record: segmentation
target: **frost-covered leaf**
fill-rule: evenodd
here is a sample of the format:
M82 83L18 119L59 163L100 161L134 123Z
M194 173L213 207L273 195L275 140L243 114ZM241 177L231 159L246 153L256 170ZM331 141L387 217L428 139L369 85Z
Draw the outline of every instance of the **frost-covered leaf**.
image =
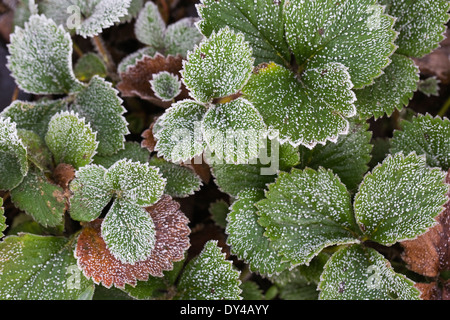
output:
M346 68L338 63L331 63L318 68L311 69L304 71L301 83L289 69L272 63L258 66L250 79L243 89L244 96L258 109L270 131L279 132L281 142L287 141L296 146L302 144L311 148L318 143L324 144L327 140L336 141L338 135L347 133L349 124L346 118L355 115L355 109L354 102L356 98L352 90L353 86Z
M49 100L43 99L36 102L21 101L17 100L2 111L1 116L11 118L11 120L17 124L17 128L29 130L33 131L43 138L47 132L48 128L48 124L52 116L61 111L67 111L67 103L64 99L56 100Z
M27 149L17 134L16 124L8 118L0 117L0 190L8 190L12 189L21 183L28 170Z
M266 137L266 126L261 116L256 108L244 98L239 98L230 102L215 105L209 108L202 121L202 130L204 138L209 148L219 159L223 159L227 163L233 163L237 164L248 163L249 160L255 158L259 153L262 142Z
M449 186L444 183L445 173L439 169L431 169L426 165L425 158L419 157L414 153L404 156L401 152L388 157L365 176L354 199L354 211L359 226L366 238L384 245L391 245L399 241L414 238L423 233L435 224L434 218L443 210L443 206L447 200L446 194Z
M164 34L166 27L166 25L160 13L157 5L153 1L148 1L145 5L141 10L136 20L134 27L136 37L140 42L149 46L159 51L164 48Z
M73 249L71 241L61 237L41 236L23 233L18 236L8 236L0 244L0 268L2 272L0 279L0 298L5 300L75 300L85 296L88 292L93 293L93 283L83 276L77 266L77 262L73 255Z
M124 147L125 135L129 134L128 124L123 115L126 111L122 104L122 100L118 95L118 91L112 87L112 84L97 76L94 76L87 87L77 95L74 103L70 108L80 116L85 118L86 122L90 123L91 129L97 133L96 138L98 142L97 153L101 155L110 155L115 153Z
M155 237L156 232L154 223L147 211L139 205L120 199L116 199L113 204L102 223L101 228L101 235L105 242L107 247L114 257L124 263L133 265L137 262L146 260L150 255L155 245L156 240Z
M396 47L393 43L396 37L396 32L392 29L395 19L383 13L383 9L375 0L329 1L324 0L314 1L289 0L284 3L284 16L286 39L296 59L297 64L303 69L318 68L331 62L343 63L347 68L356 89L372 83L373 79L381 74L383 68L389 64L389 56L394 52Z
M117 153L107 156L98 155L98 154L94 156L93 162L106 168L110 167L116 162L120 160L125 159L131 160L134 162L138 162L145 163L149 161L150 155L149 151L146 149L141 147L139 143L134 141L126 141L124 144L124 149L119 150Z
M186 58L188 51L192 50L195 45L199 44L203 37L195 25L196 19L189 17L183 18L168 26L164 34L165 52L166 55L176 55L178 54Z
M94 154L95 154L98 144L96 140L96 134L85 121L72 111L72 112L63 111L56 114L52 117L49 123L47 132L45 136L45 142L52 153L56 163L66 163L72 165L77 169L90 163Z
M164 101L171 101L177 96L181 93L181 83L177 75L172 74L165 71L163 71L153 76L153 78L150 82L151 87L154 92L156 97Z
M106 177L107 170L103 167L98 165L87 165L76 171L74 179L70 182L69 187L72 194L70 201L70 215L72 219L79 221L91 221L99 217L103 210L109 203L112 197L112 190L113 188L110 182Z
M32 216L35 221L45 227L49 226L53 227L62 225L63 221L63 216L66 209L66 199L64 195L64 190L60 187L50 182L44 174L43 172L35 168L30 168L27 175L23 180L22 183L11 191L11 199L15 206Z
M95 36L102 32L103 30L112 26L128 14L128 10L132 0L61 0L44 0L39 5L39 9L47 16L68 29L85 38Z
M199 176L190 168L173 163L167 161L162 158L152 157L149 162L150 165L159 168L163 178L167 181L164 193L174 198L183 198L193 194L201 188L202 182Z
M80 57L76 63L74 67L74 73L78 80L85 82L89 82L92 79L94 75L98 75L98 76L103 78L107 76L107 68L104 62L101 57L97 53L89 52Z
M448 250L450 243L450 234L447 232L450 228L450 202L447 202L444 207L445 208L436 218L437 224L425 233L412 240L401 241L401 244L403 248L402 258L406 263L408 268L419 274L432 278L440 277L439 276L441 272L450 269L450 251ZM450 185L450 169L446 178L446 183ZM447 195L450 196L450 189Z
M150 206L159 200L165 190L166 181L162 176L158 168L153 167L146 163L134 162L131 160L123 159L118 161L107 170L106 179L110 181L112 187L119 199L123 199L141 206Z
M19 26L11 36L11 42L9 46L8 67L11 71L16 82L21 89L27 92L35 94L64 94L77 91L83 86L76 78L73 72L72 65L72 41L69 34L60 26L57 26L54 21L43 16L33 15L22 30Z
M116 85L124 97L130 97L137 96L152 103L164 108L167 108L171 106L172 102L164 101L156 97L154 92L151 87L150 82L153 78L154 75L164 71L181 77L180 72L182 65L183 58L179 55L175 56L169 55L166 57L159 53L157 53L153 56L143 55L142 58L138 59L134 65L127 67L125 71L120 74L122 80ZM187 98L188 94L186 89L183 84L181 93L177 96L177 100L181 100Z
M242 32L252 48L256 64L272 61L281 64L287 64L291 61L289 49L284 37L284 23L282 14L285 1L261 0L256 1L250 0L224 0L220 1L208 0L202 0L197 6L198 12L202 19L198 24L199 28L203 34L209 37L213 32L217 32L221 29L227 26L237 32Z
M269 185L265 199L259 201L256 205L259 210L260 219L258 221L266 230L265 235L269 238L274 249L281 254L294 265L301 264L308 264L323 248L333 245L359 242L357 226L352 212L350 196L346 188L331 171L320 168L316 171L309 168L302 170L293 168L290 173L280 172L276 182Z
M385 68L382 75L375 80L374 84L359 90L355 90L357 98L355 104L357 108L357 112L360 118L368 118L373 117L376 119L386 115L391 116L395 109L400 110L408 104L417 88L419 80L419 71L413 60L405 56L398 54L393 54L391 57L392 62Z
M188 263L184 270L177 287L178 293L175 298L181 300L241 300L240 294L241 292L240 286L241 282L239 279L240 272L234 269L232 262L225 259L225 255L222 253L217 241L211 239L205 245L200 255Z
M226 218L229 212L229 204L223 199L219 199L214 202L210 203L208 210L211 216L212 220L214 220L215 224L225 229L227 224Z
M424 94L428 97L433 96L439 96L440 86L439 86L441 81L435 76L432 76L425 79L419 81L418 86L418 91L419 91Z
M447 171L450 167L450 120L444 117L442 118L438 116L434 117L428 114L424 115L419 114L409 121L405 120L400 123L400 130L395 130L391 142L391 152L396 153L402 151L406 154L414 151L419 155L426 155L427 164L432 167L439 167Z
M136 64L138 60L141 60L144 56L153 57L156 53L157 51L151 47L144 47L130 54L121 60L117 67L117 71L119 75L122 73L126 72L128 67L130 67Z
M182 74L184 83L190 91L190 95L199 102L209 102L214 98L226 97L239 91L243 87L250 77L253 66L252 50L241 33L236 33L226 27L213 34L207 39L201 42L193 51L188 54L187 60L183 64Z
M4 199L0 197L0 238L3 238L4 234L2 233L5 231L7 227L6 222L6 218L4 215L3 200Z
M300 160L299 156L298 149L293 147L288 143L280 144L276 137L273 139L268 139L266 145L261 149L257 159L252 164L229 164L218 161L214 162L208 159L212 174L220 190L234 197L236 197L240 191L249 188L265 189L267 184L274 181L279 170L288 171L294 166L298 165Z
M320 294L319 299L325 300L419 300L420 292L414 286L414 282L410 280L403 275L395 272L388 261L380 254L372 248L366 248L360 245L354 245L349 247L345 247L336 252L327 263L321 278L321 283L319 284Z
M264 236L265 229L258 223L258 216L255 204L264 198L264 194L262 190L249 188L240 192L236 201L231 205L231 210L227 217L228 224L225 231L228 236L227 243L231 248L231 253L247 263L252 271L267 275L278 273L291 266L287 263L283 262L283 258L272 246L268 238Z
M30 162L38 168L43 171L50 171L50 168L52 168L52 156L43 139L33 131L22 129L17 130L19 137L23 143L27 150L27 157Z
M128 14L120 18L120 23L127 23L131 22L134 18L136 18L142 8L144 4L144 0L131 0L130 6L129 6L128 10Z
M163 271L172 270L174 262L183 260L185 252L189 246L189 238L190 230L188 226L188 220L184 214L179 210L179 204L168 196L163 196L161 200L151 207L146 208L154 222L156 234L155 238L156 242L150 256L147 260L139 262L133 265L129 264L123 264L112 255L107 248L100 231L102 220L98 219L91 222L86 225L79 236L75 255L78 260L78 264L83 271L85 276L92 279L97 284L102 283L102 285L109 288L113 285L122 289L127 284L135 286L138 280L143 281L147 281L150 275L156 277L160 277L164 276Z
M350 123L349 133L345 135L341 135L336 142L329 142L324 145L319 145L312 149L309 149L303 146L300 147L300 154L301 160L299 168L309 167L313 169L317 169L321 166L325 168L330 169L339 176L340 180L344 183L349 191L355 191L368 169L368 164L371 158L371 149L372 151L371 138L372 134L369 130L369 124L353 119Z
M441 41L444 39L445 25L449 18L448 11L450 8L449 2L445 0L420 0L416 1L400 0L381 0L379 4L386 5L386 13L396 17L396 22L394 27L399 33L396 43L398 46L397 53L412 57L420 58L436 49Z
M206 144L203 140L201 129L201 122L207 110L203 105L191 100L183 100L172 105L158 120L158 127L153 126L153 132L157 142L155 148L158 153L158 155L169 161L175 162L184 161L191 159L197 155L201 154L206 146Z

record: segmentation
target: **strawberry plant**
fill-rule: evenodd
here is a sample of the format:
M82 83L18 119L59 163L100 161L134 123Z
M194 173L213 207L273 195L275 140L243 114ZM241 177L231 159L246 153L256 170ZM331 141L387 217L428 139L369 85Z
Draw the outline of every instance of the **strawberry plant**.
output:
M450 125L445 106L438 112L413 107L416 96L441 98L439 78L423 77L416 62L437 50L444 39L450 3L443 0L349 0L345 1L259 0L202 0L185 5L176 1L46 0L18 2L14 10L14 30L9 37L7 66L19 90L31 95L30 101L14 99L0 114L0 271L0 299L162 299L166 300L313 299L445 299L449 293L448 208L450 172Z

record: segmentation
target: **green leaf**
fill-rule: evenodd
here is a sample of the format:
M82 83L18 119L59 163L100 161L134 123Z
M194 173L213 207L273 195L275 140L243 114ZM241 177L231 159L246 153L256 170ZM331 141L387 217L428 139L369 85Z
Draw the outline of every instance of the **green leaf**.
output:
M241 260L245 261L249 265L252 272L257 272L266 275L271 275L283 271L291 266L287 263L283 262L283 258L272 246L268 238L264 236L265 229L258 223L258 216L255 204L264 198L264 194L262 190L248 188L240 192L236 201L232 204L230 212L227 217L228 224L225 231L228 236L227 243L231 248L231 253L235 255Z
M0 298L6 300L72 300L84 297L86 292L92 292L94 284L82 275L73 254L72 241L61 237L41 236L23 233L18 236L8 236L0 244L0 268L2 272L0 279Z
M128 10L132 0L90 0L86 1L82 0L44 0L39 5L39 9L47 16L68 29L85 38L95 36L101 33L103 30L112 26L116 23L120 22L120 19L128 15Z
M11 191L11 199L15 206L32 216L34 220L45 227L49 226L52 227L63 225L63 218L66 208L66 200L63 189L49 181L42 171L34 168L29 170L27 176L23 179L22 183Z
M92 52L89 52L80 57L74 67L74 73L77 78L81 81L88 82L96 75L103 78L107 76L107 67L102 59L99 55Z
M210 214L212 219L215 223L215 224L224 229L225 229L227 224L227 220L226 219L229 212L229 203L222 199L219 199L214 202L210 203L208 210Z
M261 148L258 157L253 163L247 164L233 164L223 163L223 161L207 159L208 163L211 167L211 172L214 177L216 183L220 190L234 197L236 197L240 191L249 188L265 189L267 184L274 182L279 169L287 171L300 162L298 149L293 147L288 143L280 144L276 137L273 139L268 139L267 144Z
M155 148L159 156L169 161L175 162L184 161L191 159L197 155L201 154L206 146L206 144L203 140L201 129L201 122L207 110L203 105L191 100L183 100L172 105L158 120L158 126L155 125L153 133L157 141Z
M321 166L325 168L330 169L339 176L340 180L344 183L349 191L355 191L362 180L364 175L368 169L368 164L371 158L371 152L372 148L371 141L372 134L369 130L369 124L358 120L352 120L350 123L349 133L346 135L341 135L336 142L329 142L324 145L317 145L314 149L309 149L303 146L300 147L301 162L299 168L309 167L316 170Z
M128 159L134 162L138 162L145 163L149 161L150 155L148 149L142 147L138 142L132 141L126 141L124 144L124 149L119 150L117 153L107 156L95 154L93 162L106 168L110 167L116 162L123 159Z
M44 138L48 128L48 124L52 116L61 111L67 111L67 103L64 99L54 100L41 99L36 102L21 101L17 100L13 102L13 103L2 111L1 116L11 118L11 120L17 124L17 128L30 130L36 133L41 137Z
M72 219L79 221L91 221L99 217L103 210L108 204L113 196L112 192L113 188L110 182L106 177L107 170L103 167L98 165L86 165L75 172L75 178L69 183L69 188L72 193L70 200L70 215Z
M225 255L222 253L217 241L211 239L205 245L200 255L189 262L180 278L177 289L178 293L175 298L181 300L241 300L240 293L241 293L239 276L240 272L234 269L232 262L225 259Z
M28 170L27 150L17 133L16 124L8 118L0 117L0 190L8 190L12 189L21 183Z
M19 137L25 146L27 151L28 160L40 170L43 171L49 172L52 167L52 156L43 139L33 131L22 129L17 130Z
M413 60L405 56L394 53L391 57L392 62L384 69L384 73L376 79L373 85L364 88L360 90L355 90L357 100L355 103L360 118L368 118L373 117L376 119L386 115L391 116L395 109L400 110L407 105L417 89L419 78L419 71Z
M383 9L375 0L329 1L325 0L313 1L290 0L285 2L284 9L284 16L286 39L296 59L298 65L305 69L320 68L324 65L333 62L343 63L347 68L356 89L372 83L374 78L381 75L382 71L389 63L389 56L397 49L393 43L396 37L396 32L392 29L394 24L394 18L384 14Z
M115 153L124 147L125 135L129 134L128 123L123 115L126 111L122 104L122 100L118 95L118 91L112 87L112 84L97 76L94 76L87 87L78 94L74 103L71 107L71 110L77 113L86 120L97 133L98 148L97 151L99 155L110 155Z
M200 178L194 171L187 167L182 166L174 163L169 162L161 158L152 157L149 162L150 165L159 168L163 178L167 181L164 193L169 195L174 198L184 198L192 195L201 188L202 182Z
M175 55L179 54L185 58L187 57L187 53L193 49L195 45L199 44L203 38L203 35L200 33L195 24L196 19L188 17L187 18L183 18L169 25L165 31L164 39L165 45L165 55Z
M417 90L424 94L428 97L433 96L439 96L440 86L439 86L441 82L436 76L431 76L427 78L419 81Z
M261 143L265 138L267 129L261 116L256 108L244 98L239 98L230 102L215 105L209 108L203 119L202 126L202 131L206 142L210 150L214 152L219 159L223 159L227 163L248 163L249 160L258 156Z
M439 169L431 169L426 165L425 158L419 157L414 152L406 156L400 152L392 156L388 156L384 161L365 176L354 199L354 210L357 221L366 238L384 245L391 245L399 241L414 238L423 233L437 222L433 219L443 210L443 206L447 200L446 194L449 188L444 182L445 173Z
M360 245L354 245L349 247L345 247L335 253L326 264L319 286L320 292L319 299L325 300L419 300L420 292L414 286L414 282L410 280L403 275L395 272L388 261L383 256L373 249L364 247Z
M145 7L141 9L134 25L136 38L142 43L147 45L153 48L158 51L164 48L164 34L166 27L166 25L160 13L157 5L151 1L145 3Z
M69 34L60 26L57 26L54 21L43 16L33 15L22 30L19 26L11 36L11 42L9 46L8 67L11 71L16 82L21 89L27 92L35 94L65 94L77 91L83 86L76 78L73 72L72 65L72 41Z
M151 87L154 92L156 97L164 101L171 101L177 96L181 93L181 83L177 75L172 74L166 71L163 71L159 73L154 75L153 74L153 78L150 82Z
M331 63L319 68L305 70L301 83L291 71L279 65L271 63L262 65L258 67L242 91L247 99L258 109L270 131L279 132L281 142L289 141L292 145L297 146L301 144L311 148L318 143L325 144L327 140L336 141L339 135L347 133L349 124L346 118L355 115L356 111L354 105L355 97L349 75L345 67L338 63Z
M117 198L126 200L144 207L152 205L160 199L165 189L166 181L161 175L158 168L153 167L146 163L134 162L130 160L123 159L118 161L112 166L108 170L106 174L106 179L110 181L112 187L116 194Z
M449 18L448 11L450 8L449 2L445 0L420 0L416 1L402 0L383 0L379 3L386 6L386 12L396 18L395 28L399 33L396 43L398 46L397 53L411 57L420 58L436 49L444 38L444 34L446 29L445 25Z
M283 7L285 1L261 0L257 1L249 0L224 0L220 1L208 0L203 0L197 6L198 12L202 19L198 25L201 32L208 37L212 34L227 26L236 32L241 32L245 35L245 40L249 42L253 50L256 65L264 62L273 62L284 65L290 63L290 52L287 44L284 38Z
M238 92L244 85L250 77L253 66L252 50L241 33L235 33L227 27L215 33L203 41L195 48L193 52L190 52L182 70L183 82L190 91L190 95L199 102L210 102L212 99L224 97Z
M101 233L107 247L114 257L123 263L134 264L139 261L145 260L150 256L151 252L155 245L156 240L155 236L156 232L154 223L148 212L143 208L136 204L123 199L117 199L113 204L102 223L101 228Z
M442 118L438 116L434 117L428 114L424 115L419 114L410 121L403 120L400 124L400 130L395 130L391 142L391 153L396 153L402 151L406 154L414 151L419 155L425 155L427 164L432 167L439 167L446 171L450 168L450 120L446 118Z
M71 165L77 169L90 163L94 154L95 154L98 144L96 140L96 134L85 121L72 111L70 112L65 111L57 113L51 118L45 138L45 142L52 153L57 164L62 163L66 163Z
M256 204L261 217L258 222L266 229L265 235L269 238L274 249L284 256L292 265L307 264L325 247L338 244L354 243L358 242L357 228L352 212L350 196L346 188L331 171L320 168L316 171L309 168L302 170L293 168L290 173L280 172L276 182L270 185L265 198Z

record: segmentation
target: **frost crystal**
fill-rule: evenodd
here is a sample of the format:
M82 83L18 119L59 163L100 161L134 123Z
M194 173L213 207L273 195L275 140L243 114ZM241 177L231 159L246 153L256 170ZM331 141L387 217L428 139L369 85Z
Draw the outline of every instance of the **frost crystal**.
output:
M154 75L152 80L150 80L151 89L155 92L155 96L164 101L171 101L177 96L181 93L181 83L177 75L172 74L164 71Z

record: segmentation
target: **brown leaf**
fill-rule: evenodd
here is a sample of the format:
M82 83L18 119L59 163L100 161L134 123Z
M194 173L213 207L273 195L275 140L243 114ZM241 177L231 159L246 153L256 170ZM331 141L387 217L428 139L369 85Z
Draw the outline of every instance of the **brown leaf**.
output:
M446 280L442 286L440 286L437 282L425 283L419 283L415 284L415 286L420 292L421 290L421 294L420 298L423 300L450 300L450 280Z
M53 177L56 183L64 189L67 189L69 184L75 177L75 169L72 165L63 163L58 164L58 165L53 172Z
M141 142L141 147L143 148L147 148L149 151L151 153L155 151L154 149L156 145L156 141L157 142L153 134L153 129L154 123L155 122L151 123L150 127L144 131L143 132L141 136L143 139Z
M135 65L128 67L126 71L120 74L121 80L118 84L117 87L121 92L124 97L128 97L137 96L154 104L161 107L166 108L170 107L172 103L171 101L163 101L156 97L151 87L150 82L153 78L153 75L162 71L166 71L175 75L178 75L181 80L180 72L182 68L182 63L183 59L181 55L169 55L166 57L157 52L154 57L145 56L141 59L137 61ZM182 91L176 98L176 100L181 100L189 97L188 92L184 85L182 83Z
M422 235L415 239L400 242L404 249L402 256L403 260L407 263L408 267L415 272L430 277L437 277L441 271L448 270L450 269L450 202L447 202L442 213L436 217L437 224ZM446 182L450 185L450 169L447 175ZM450 190L448 195L450 198Z
M92 279L97 284L101 283L108 288L114 285L122 289L127 284L135 286L138 280L143 281L148 280L148 276L163 277L163 271L172 270L174 262L183 260L185 251L189 248L190 244L189 238L190 232L188 225L189 222L184 213L179 210L180 205L169 196L164 196L157 203L150 207L146 208L154 222L156 231L156 242L155 247L147 260L138 262L134 265L122 263L112 255L108 249L101 235L101 227L102 219L98 219L86 224L79 236L75 253L79 266L83 271L85 276Z

